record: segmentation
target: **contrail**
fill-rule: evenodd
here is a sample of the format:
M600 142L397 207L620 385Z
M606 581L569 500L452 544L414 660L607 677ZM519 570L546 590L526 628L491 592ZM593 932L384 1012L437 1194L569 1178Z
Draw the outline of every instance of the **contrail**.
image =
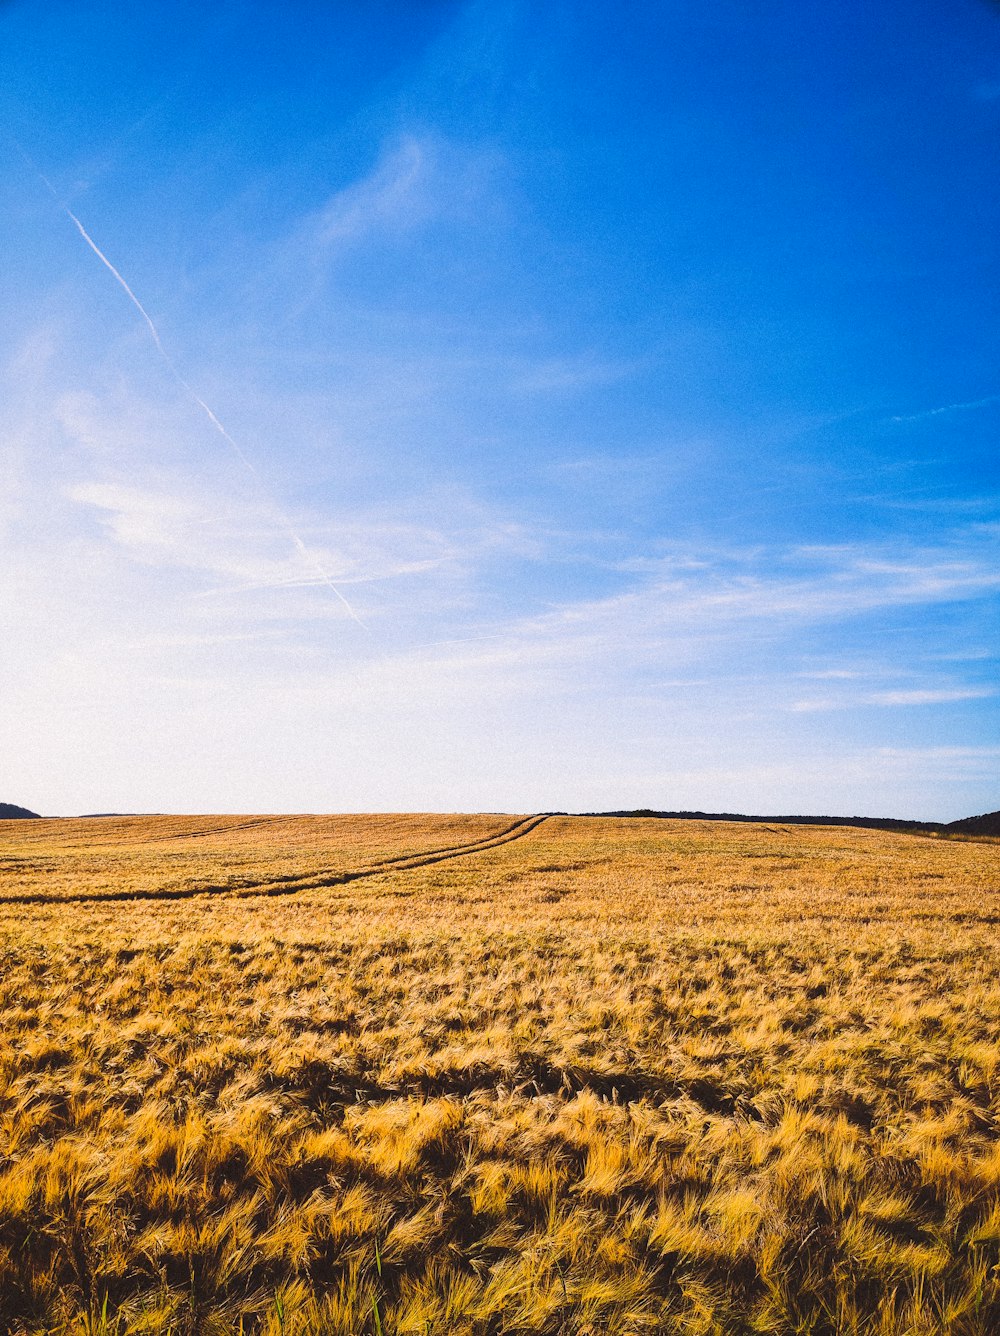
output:
M216 432L226 441L242 464L252 475L263 491L263 481L259 471L244 450L228 431L212 409L183 376L164 346L154 321L125 278L90 235L80 220L60 198L52 184L18 144L21 155L43 182L59 208L71 221L88 247L111 274L142 318L159 354L177 381L197 406L201 409ZM369 630L313 553L308 548L288 518L279 510L279 516L294 546L317 573L321 581L343 605L353 620L365 630Z
M111 273L142 317L160 354L176 374L176 369L163 346L154 322L127 282L119 271L96 244L79 219L66 205L60 203L60 207L74 224L82 238L101 262Z
M895 423L913 422L956 411L972 410L1000 403L1000 394L995 394L973 401L960 402L942 406L910 415L901 415L893 416L890 420Z

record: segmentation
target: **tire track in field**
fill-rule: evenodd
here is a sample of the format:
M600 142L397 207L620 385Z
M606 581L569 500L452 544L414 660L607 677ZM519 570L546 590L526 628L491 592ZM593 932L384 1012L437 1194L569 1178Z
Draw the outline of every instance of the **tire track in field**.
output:
M72 896L48 895L42 892L0 897L0 909L7 905L69 905L139 901L182 900L209 895L214 898L239 899L293 895L304 891L342 885L399 871L406 871L494 849L527 836L550 817L544 813L520 818L510 826L489 836L461 844L391 857L359 869L327 869L294 877L266 880L241 886L210 884L174 889L96 892Z
M229 893L239 898L261 894L269 895L294 893L381 875L388 872L409 870L493 849L524 837L548 819L548 814L537 814L520 820L502 831L474 842L385 859L366 868L346 872L334 871L308 874L291 885L278 882L265 883L255 888L238 888Z
M341 867L322 869L303 874L296 874L266 879L243 886L206 886L205 890L242 895L292 893L301 890L314 889L364 877L374 876L391 870L404 870L495 847L527 834L547 818L545 814L520 818L509 826L472 841L391 856L356 870L345 870Z
M153 836L136 842L146 844L171 842L177 840L203 838L215 835L250 829L262 826L286 822L292 818L286 815L279 815L248 820L244 822L199 830L184 831Z

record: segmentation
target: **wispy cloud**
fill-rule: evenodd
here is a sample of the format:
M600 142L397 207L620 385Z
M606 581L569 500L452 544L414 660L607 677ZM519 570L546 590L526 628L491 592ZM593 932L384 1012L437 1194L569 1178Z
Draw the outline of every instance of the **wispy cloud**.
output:
M819 680L842 680L849 681L856 680L870 676L871 672L847 669L827 669L821 670L798 672L797 677Z
M235 501L176 483L153 488L106 481L79 484L68 489L72 501L97 511L107 536L137 560L152 566L182 568L227 582L220 588L201 589L202 594L236 593L270 589L319 587L324 584L312 560L284 547L282 519L261 502ZM303 531L310 534L310 546L343 584L360 585L426 573L460 557L458 548L447 536L426 526L353 522L322 527L336 532L337 546L332 546L329 534L314 529L315 522L302 521Z
M696 549L645 562L650 579L608 599L570 604L538 622L538 628L562 626L627 626L639 631L685 626L709 627L742 622L758 623L770 628L864 615L880 609L986 597L1000 590L1000 573L996 561L996 541L970 532L954 547L914 549L852 545L825 548L751 549L741 554Z
M894 423L904 423L915 422L951 413L975 410L991 406L1000 403L1000 394L993 394L979 399L968 401L960 401L905 415L895 415L890 420Z
M568 601L542 614L492 623L479 618L470 623L491 636L409 649L403 646L390 656L400 674L400 690L430 674L472 693L533 694L548 692L557 678L583 693L605 681L622 681L625 663L635 691L673 690L667 683L699 682L704 698L750 692L756 710L802 713L868 706L932 705L993 695L992 689L950 681L866 691L858 695L796 701L794 683L801 680L797 646L806 646L813 631L896 609L989 598L1000 588L996 570L972 540L963 561L955 561L953 550L885 553L876 561L865 548L827 549L822 566L814 549L804 563L802 550L746 552L742 557L698 550L659 561L655 578L633 576L625 590L605 599ZM859 632L869 661L864 669L832 669L809 675L852 684L863 678L894 679L905 673L903 662L879 660L880 636ZM799 568L794 576L778 577L774 571L796 562Z
M852 697L825 698L795 701L789 708L795 713L809 713L842 710L860 707L901 707L935 705L988 698L998 694L994 689L972 687L968 688L941 688L890 690L860 694Z
M407 135L384 151L370 174L337 191L314 216L312 228L316 241L328 247L363 237L380 228L409 229L425 217L430 207L427 189L435 158L432 140Z
M528 362L514 363L512 385L516 391L531 394L568 394L614 384L629 378L642 368L643 364L637 360L613 359L592 351L556 357L542 355Z
M500 168L500 159L494 150L470 146L431 130L410 128L385 141L370 171L338 189L307 217L298 235L307 238L318 251L336 254L350 245L400 238L425 225L442 220L454 220L471 210L489 208L496 198L492 183Z
M998 693L994 690L987 688L955 688L953 689L922 689L887 691L874 693L865 698L865 703L892 706L902 706L936 704L993 697Z

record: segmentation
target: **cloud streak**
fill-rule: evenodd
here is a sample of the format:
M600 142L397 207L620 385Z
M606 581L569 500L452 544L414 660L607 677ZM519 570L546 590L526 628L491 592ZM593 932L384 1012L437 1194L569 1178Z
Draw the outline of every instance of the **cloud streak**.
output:
M144 566L198 571L224 583L218 587L193 591L196 597L213 598L277 589L311 588L320 583L312 562L296 559L301 553L278 556L273 539L281 524L270 506L241 504L218 493L162 481L157 484L138 485L110 480L70 485L66 492L72 502L100 513L102 527L115 544ZM469 560L473 538L467 535L465 549L457 538L424 526L358 520L336 526L337 547L322 538L317 540L323 552L323 565L337 568L337 582L352 585L383 583L403 578L428 577ZM479 535L480 548L490 535Z
M380 226L395 229L412 227L425 215L427 205L421 196L421 185L426 179L432 154L430 143L409 134L383 156L370 175L344 188L328 201L316 220L316 237L323 245L337 245L360 238Z
M889 420L896 424L916 422L951 413L976 410L1000 403L1000 394L995 394L971 401L962 401L949 404L907 415L895 415Z
M988 688L945 688L941 689L913 689L889 690L863 694L855 697L827 698L797 701L788 708L795 713L816 713L852 709L858 707L904 707L946 704L994 697L998 692Z

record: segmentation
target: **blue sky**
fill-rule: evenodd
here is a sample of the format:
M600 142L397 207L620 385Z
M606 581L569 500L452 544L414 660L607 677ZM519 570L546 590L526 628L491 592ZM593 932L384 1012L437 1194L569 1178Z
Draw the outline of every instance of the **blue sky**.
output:
M1000 807L998 237L1000 233L1000 8L977 0L633 4L411 3L123 4L11 0L0 6L0 296L0 797L52 813L100 810L586 810L638 806L951 818Z

